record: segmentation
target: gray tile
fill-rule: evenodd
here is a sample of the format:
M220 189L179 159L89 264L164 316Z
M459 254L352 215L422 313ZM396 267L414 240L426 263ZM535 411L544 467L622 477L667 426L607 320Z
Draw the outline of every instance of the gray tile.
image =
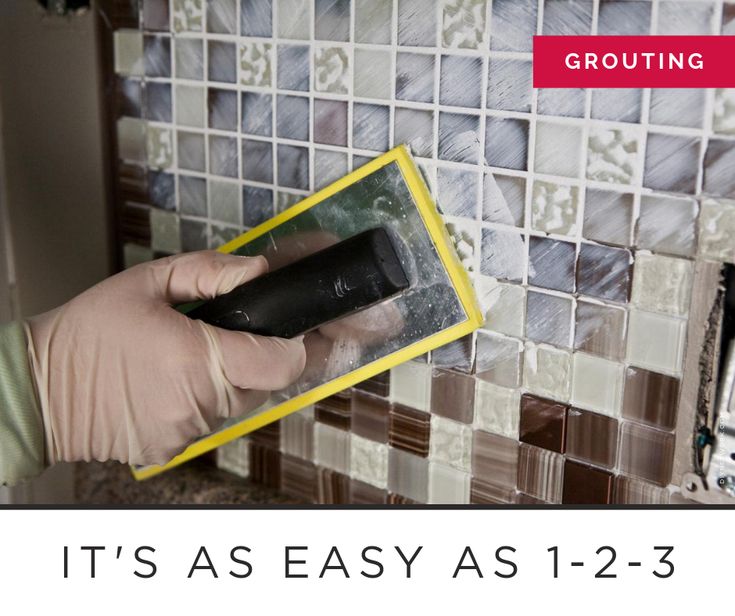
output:
M318 40L349 41L351 4L350 0L315 0L315 38Z
M305 141L309 141L309 109L310 105L308 97L301 96L277 95L277 121L276 132L278 137Z
M735 141L720 139L709 139L704 161L704 191L713 195L721 197L735 197Z
M582 243L580 250L577 266L577 293L601 299L624 303L628 302L631 282L631 266L632 260L631 253L626 249Z
M142 25L145 30L167 31L169 27L169 4L168 0L147 0L142 7Z
M241 0L241 16L240 30L241 36L271 37L273 32L272 25L272 0Z
M482 229L480 270L482 274L504 280L518 282L522 280L526 264L525 257L526 250L524 239L520 232L491 229Z
M587 35L591 33L593 5L592 0L545 0L544 7L542 30L542 35Z
M243 225L250 227L254 227L271 218L274 214L273 192L269 189L249 186L243 186L242 191L242 219Z
M308 149L303 147L284 145L278 145L277 149L278 163L278 184L287 187L304 190L309 190L309 164Z
M210 135L209 140L209 172L215 175L230 177L238 177L238 146L237 139L233 138L215 135Z
M396 57L396 86L395 95L397 99L421 102L434 102L434 55L399 52Z
M536 33L538 0L494 0L492 4L491 31L491 48L495 50L521 51L532 52L532 36Z
M146 35L144 38L144 57L145 75L155 77L171 77L171 37L163 36Z
M624 89L612 88L610 89L596 89L592 91L591 118L596 119L625 122L638 123L641 117L642 90L638 89Z
M283 89L303 91L308 91L310 82L310 70L309 47L301 45L278 45L278 66L277 87Z
M266 94L254 92L243 92L241 97L242 113L242 125L241 130L244 133L268 137L272 136L273 102L271 94Z
M701 128L703 121L705 101L705 90L700 88L696 89L677 88L673 89L653 88L651 92L651 97L649 117L649 124Z
M348 171L348 161L346 153L342 152L337 152L326 150L316 149L314 159L314 170L315 184L314 189L317 190L329 185L346 175Z
M658 13L658 20L657 35L697 35L712 34L712 16L715 3L693 0L679 2L673 1L661 2Z
M390 113L388 106L354 103L353 108L353 127L352 144L355 148L371 150L382 152L387 150L389 146Z
M438 204L444 214L467 218L474 220L476 216L478 188L478 172L461 169L439 167L437 174L438 190L439 194Z
M182 218L179 225L181 240L181 249L185 252L203 250L208 249L207 234L207 223L205 222L190 220Z
M242 175L243 179L266 183L273 183L273 146L270 142L242 139Z
M411 109L396 107L394 121L394 146L404 143L408 144L416 156L431 157L433 142L433 111Z
M637 233L637 247L663 253L685 256L690 256L694 254L698 208L697 203L694 199L690 199L655 195L642 195L641 199Z
M587 189L585 198L583 232L583 237L602 242L629 246L633 217L633 195L595 189Z
M203 41L199 39L179 38L175 38L176 68L176 77L185 79L202 80L204 75L203 68Z
M583 118L585 113L585 90L577 88L546 88L538 90L538 97L537 110L539 114L546 115Z
M571 298L554 296L529 289L527 295L526 318L526 337L535 342L546 343L567 349L570 345L570 339L572 308Z
M354 0L355 14L355 39L357 43L390 44L393 7L393 0Z
M427 10L426 0L397 0L398 4L397 12L398 20L398 44L410 46L435 46L437 42L437 26L436 11L431 7Z
M482 216L484 221L516 226L522 226L525 218L525 200L526 182L525 178L486 173L483 191L483 207Z
M486 122L485 149L485 160L488 165L498 167L521 170L527 169L529 123L525 120L487 117Z
M204 217L207 215L206 194L206 182L203 178L180 175L178 179L179 183L179 206L182 214Z
M191 133L178 130L177 140L178 167L182 169L204 172L206 155L205 148L205 140L204 135L196 133Z
M237 183L231 182L225 182L217 180L209 180L208 185L209 217L214 220L227 223L240 226L240 187Z
M149 120L154 121L170 123L172 120L172 98L171 85L168 83L148 82L144 88L144 117Z
M598 25L597 34L602 35L645 35L650 33L651 10L652 4L649 0L601 0L599 6Z
M116 80L116 112L118 116L125 116L138 118L142 117L143 111L143 91L142 80L122 77L118 76Z
M155 207L160 209L172 211L176 209L175 184L175 175L161 171L149 170L148 177L148 195L150 204Z
M439 132L438 157L444 160L477 164L479 156L480 145L479 132L479 117L471 115L450 113L442 111L439 115Z
M348 129L347 125L348 115L348 102L322 99L314 99L314 136L313 138L316 143L333 145L338 146L347 146L347 137Z
M445 105L479 108L481 103L481 82L482 60L478 57L473 57L449 55L443 55L441 59L439 103Z
M207 18L206 20L208 32L223 34L237 34L237 29L236 8L238 0L206 0L207 6Z
M574 244L548 238L530 237L529 254L528 283L532 285L570 293L574 291L576 250Z
M488 85L486 107L491 109L526 112L530 112L531 106L532 80L532 65L530 61L523 60L490 58L488 65Z
M696 187L697 172L700 152L700 139L691 137L649 133L647 140L643 185L648 188L660 190L694 194Z
M238 125L238 115L237 92L228 90L209 88L208 93L208 122L210 128L228 131L237 131Z
M237 79L237 48L235 44L226 42L209 40L207 44L208 46L208 79L211 81L231 83L235 83Z

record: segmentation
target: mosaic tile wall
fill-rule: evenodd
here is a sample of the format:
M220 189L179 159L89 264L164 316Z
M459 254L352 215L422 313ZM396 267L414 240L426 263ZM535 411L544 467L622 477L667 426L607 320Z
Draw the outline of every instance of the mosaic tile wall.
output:
M428 180L487 313L487 325L475 334L315 405L220 450L219 465L310 502L527 503L661 503L669 500L679 393L695 259L735 260L735 124L735 90L533 90L531 86L532 34L735 34L735 4L718 1L463 0L112 0L108 16L114 28L114 60L122 237L127 265L163 254L218 246L398 143L409 142Z

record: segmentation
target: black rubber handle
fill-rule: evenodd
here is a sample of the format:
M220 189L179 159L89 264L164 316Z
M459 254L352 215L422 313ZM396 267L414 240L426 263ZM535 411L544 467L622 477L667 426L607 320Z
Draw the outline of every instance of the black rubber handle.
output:
M409 281L390 237L385 228L379 227L361 233L279 269L248 282L191 310L186 315L225 329L244 331L262 335L291 338L339 318L371 306L400 292L409 286Z

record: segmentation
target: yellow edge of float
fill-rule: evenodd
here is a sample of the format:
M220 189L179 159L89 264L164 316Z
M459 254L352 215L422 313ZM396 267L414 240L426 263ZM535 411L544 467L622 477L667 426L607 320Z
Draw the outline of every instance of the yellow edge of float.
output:
M394 162L398 164L430 236L467 315L467 320L394 352L261 413L201 439L163 466L132 468L133 476L138 480L144 480L168 470L318 401L472 332L482 325L484 320L468 275L453 250L451 239L414 162L406 147L401 145L384 154L274 217L218 248L220 252L229 253L287 221L383 167Z

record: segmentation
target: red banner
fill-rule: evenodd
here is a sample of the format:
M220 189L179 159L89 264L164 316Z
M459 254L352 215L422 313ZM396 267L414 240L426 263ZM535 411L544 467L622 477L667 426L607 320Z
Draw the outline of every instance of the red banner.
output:
M537 88L628 88L632 87L683 88L735 87L735 36L535 36L533 48L533 85Z

